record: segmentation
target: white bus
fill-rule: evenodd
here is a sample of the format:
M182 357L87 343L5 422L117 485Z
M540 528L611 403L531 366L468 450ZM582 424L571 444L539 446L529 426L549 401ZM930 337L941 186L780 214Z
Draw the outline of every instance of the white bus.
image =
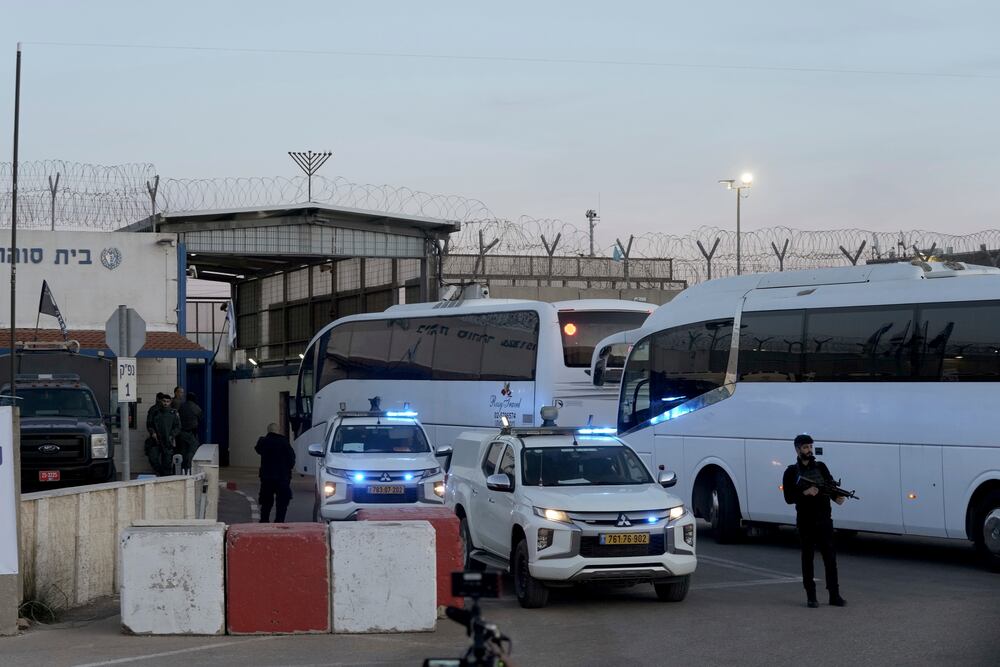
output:
M698 515L709 520L717 539L735 539L743 523L793 524L795 507L785 504L780 487L784 468L794 462L793 437L804 432L814 437L817 456L861 498L834 509L835 526L843 529L973 540L992 566L1000 566L1000 270L959 263L890 264L755 275L715 280L692 287L655 312L639 331L611 337L607 342L633 340L620 386L618 433L653 465L677 472L679 493Z
M560 405L560 424L583 425L593 416L593 425L613 425L617 408L618 386L595 387L589 376L594 344L614 332L639 327L656 306L624 300L580 300L551 303L524 300L472 299L461 302L445 302L393 306L383 312L348 316L329 324L311 340L300 366L295 404L291 410L299 469L309 473L308 445L321 441L328 420L336 415L342 402L351 410L369 409L368 399L379 396L382 409L399 409L407 403L418 415L435 446L450 444L457 435L471 427L499 427L503 415L514 425L540 425L539 408L545 405ZM618 358L619 378L625 355L624 348L611 356Z

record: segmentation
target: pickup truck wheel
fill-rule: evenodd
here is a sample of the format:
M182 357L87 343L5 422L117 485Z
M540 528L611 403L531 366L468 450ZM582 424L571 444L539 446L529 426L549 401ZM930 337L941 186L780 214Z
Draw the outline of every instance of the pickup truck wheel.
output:
M679 602L685 599L690 586L690 576L685 576L679 581L659 584L654 582L654 588L659 600L667 602Z
M467 518L462 517L460 521L459 529L462 552L463 556L464 570L469 571L483 571L485 566L471 557L474 548Z
M996 572L1000 572L1000 491L995 490L986 494L977 508L974 529L974 543L986 566Z
M514 587L519 604L524 608L540 608L546 605L549 591L542 583L532 577L529 570L528 546L526 541L522 539L516 546L513 565Z

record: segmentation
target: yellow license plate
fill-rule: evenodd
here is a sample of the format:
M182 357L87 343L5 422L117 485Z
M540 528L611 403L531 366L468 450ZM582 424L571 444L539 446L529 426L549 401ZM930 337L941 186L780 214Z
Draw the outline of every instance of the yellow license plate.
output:
M649 533L613 533L611 534L599 534L599 540L601 545L638 545L649 544Z
M403 485L379 485L377 486L369 486L367 491L371 494L404 494L405 490Z

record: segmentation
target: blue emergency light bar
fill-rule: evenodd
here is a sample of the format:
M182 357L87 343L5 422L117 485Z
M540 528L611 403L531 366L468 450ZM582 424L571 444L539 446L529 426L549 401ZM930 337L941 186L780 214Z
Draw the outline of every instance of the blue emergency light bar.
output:
M578 429L577 433L581 435L617 435L617 429L612 427L587 427Z
M385 412L385 417L396 418L414 418L418 417L418 412L409 410L404 411L389 411Z

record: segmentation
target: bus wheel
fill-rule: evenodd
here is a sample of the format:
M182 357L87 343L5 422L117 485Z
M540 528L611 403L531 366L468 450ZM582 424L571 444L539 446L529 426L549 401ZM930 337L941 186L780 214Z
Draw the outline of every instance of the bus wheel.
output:
M726 544L738 541L741 531L740 523L741 517L735 488L727 475L723 472L718 472L716 476L715 485L711 493L710 515L709 519L712 535L719 544Z
M977 508L974 537L975 545L988 567L995 571L1000 572L1000 490L994 490L986 494Z

